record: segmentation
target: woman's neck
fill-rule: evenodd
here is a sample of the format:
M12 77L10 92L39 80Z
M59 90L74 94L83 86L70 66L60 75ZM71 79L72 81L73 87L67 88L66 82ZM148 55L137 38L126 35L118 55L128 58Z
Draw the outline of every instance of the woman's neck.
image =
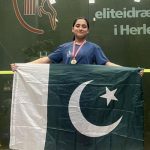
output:
M75 39L75 43L80 45L81 44L87 39Z

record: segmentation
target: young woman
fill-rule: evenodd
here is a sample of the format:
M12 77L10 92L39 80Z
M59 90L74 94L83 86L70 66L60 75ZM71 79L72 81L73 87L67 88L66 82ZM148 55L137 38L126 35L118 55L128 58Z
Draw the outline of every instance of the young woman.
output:
M89 32L89 23L87 19L82 17L81 17L74 20L72 28L72 31L74 35L73 41L65 43L61 45L52 53L45 57L40 58L35 60L29 63L38 63L42 64L47 63L56 63L73 64L71 65L80 64L94 64L112 66L120 66L120 65L113 63L106 57L102 50L98 45L88 41L86 41L87 36ZM11 68L14 72L16 70L16 66L15 64L11 64ZM142 70L138 73L142 76L144 73L144 69L140 69Z
M74 35L74 40L70 42L60 45L54 52L50 54L46 57L43 57L33 61L30 63L55 63L74 64L95 64L113 66L120 66L111 62L110 62L103 52L101 48L97 45L91 42L87 41L86 40L87 36L89 32L89 23L87 19L85 18L79 17L81 18L78 18L73 22L72 31Z

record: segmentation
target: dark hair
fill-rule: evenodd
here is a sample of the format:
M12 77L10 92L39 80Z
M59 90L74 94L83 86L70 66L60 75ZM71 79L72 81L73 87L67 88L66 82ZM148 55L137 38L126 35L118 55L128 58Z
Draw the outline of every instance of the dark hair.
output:
M84 17L78 17L80 18L76 18L73 23L72 27L74 27L75 23L76 25L77 20L82 19L84 19L86 21L88 29L89 29L89 23L88 19L87 19Z
M88 19L87 19L84 17L79 17L75 19L72 26L73 28L76 23L78 21L76 20L83 19L86 21L88 29L89 29L89 23ZM73 42L75 40L75 36L73 36Z

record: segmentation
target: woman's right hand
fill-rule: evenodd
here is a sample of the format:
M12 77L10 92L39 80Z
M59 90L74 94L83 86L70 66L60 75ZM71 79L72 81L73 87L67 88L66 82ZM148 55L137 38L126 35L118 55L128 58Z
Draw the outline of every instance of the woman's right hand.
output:
M11 69L14 73L16 71L17 67L15 63L11 64L10 65Z

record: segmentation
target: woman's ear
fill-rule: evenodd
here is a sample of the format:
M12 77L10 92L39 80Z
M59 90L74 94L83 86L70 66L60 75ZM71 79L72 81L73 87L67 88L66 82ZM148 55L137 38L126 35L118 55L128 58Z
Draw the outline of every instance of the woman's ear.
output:
M72 27L72 33L74 33L74 27Z

